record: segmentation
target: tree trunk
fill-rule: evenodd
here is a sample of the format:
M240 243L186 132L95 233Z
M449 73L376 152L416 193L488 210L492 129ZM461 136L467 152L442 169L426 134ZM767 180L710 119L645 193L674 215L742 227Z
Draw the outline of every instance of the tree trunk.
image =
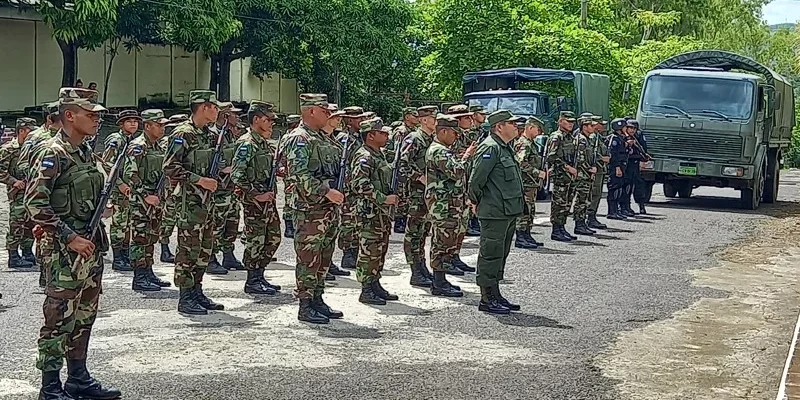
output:
M77 80L77 74L78 62L77 58L78 50L78 44L74 41L67 42L59 39L56 39L62 54L63 63L62 74L62 80L61 87L74 87Z
M116 38L111 40L108 46L108 51L109 59L107 68L104 79L102 103L107 105L107 96L109 88L109 84L113 66L114 61L118 53L120 42L121 44L121 38Z
M219 65L219 89L217 94L219 99L223 101L230 101L231 81L231 62L233 61L224 55L220 58Z
M219 55L211 55L210 71L210 75L209 90L213 91L218 92L219 86Z

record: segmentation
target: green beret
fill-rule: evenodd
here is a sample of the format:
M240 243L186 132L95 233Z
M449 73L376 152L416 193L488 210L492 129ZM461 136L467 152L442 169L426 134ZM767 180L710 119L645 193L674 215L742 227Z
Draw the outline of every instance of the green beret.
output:
M502 122L509 121L516 122L517 118L510 111L506 110L497 110L489 115L487 119L490 126L493 126L497 124Z
M163 111L159 109L149 109L142 112L141 117L144 122L155 122L161 124L165 124L171 121L166 118Z
M382 130L383 126L383 122L381 118L373 118L361 122L359 126L359 130L362 135L366 134L373 131L378 131Z
M327 107L328 103L327 94L318 94L304 93L299 96L300 100L300 107L307 107L318 106Z

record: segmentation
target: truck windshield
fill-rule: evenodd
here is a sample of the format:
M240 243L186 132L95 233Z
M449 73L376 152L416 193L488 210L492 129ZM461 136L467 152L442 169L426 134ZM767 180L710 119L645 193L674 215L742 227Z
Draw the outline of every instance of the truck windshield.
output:
M482 105L488 114L495 111L505 109L516 115L540 115L539 97L535 96L493 96L491 97L473 97L468 99L468 105Z
M661 114L696 115L701 115L705 117L729 119L746 119L750 118L752 111L754 84L748 81L720 78L654 75L648 79L644 89L642 111Z

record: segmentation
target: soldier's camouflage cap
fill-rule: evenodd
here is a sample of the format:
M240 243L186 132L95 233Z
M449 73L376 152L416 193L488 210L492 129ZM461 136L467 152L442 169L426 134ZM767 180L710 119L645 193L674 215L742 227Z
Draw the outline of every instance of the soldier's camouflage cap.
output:
M576 121L575 114L571 111L561 111L559 114L559 119L564 119L570 122L574 122Z
M533 125L538 126L543 129L544 125L544 124L539 118L531 116L532 117L528 117L526 121L526 125L535 126Z
M345 118L356 118L363 117L364 115L364 110L362 107L356 106L350 106L342 109L345 113Z
M326 94L305 93L299 95L300 103L300 107L312 107L314 106L327 107L328 103L328 98Z
M458 104L452 106L448 108L446 114L454 117L455 118L459 118L473 115L469 110L468 106L464 104Z
M375 118L377 114L376 113L372 111L368 111L363 114L363 118L370 119Z
M604 125L608 124L608 121L604 120L602 116L596 115L595 114L592 118L594 121L600 124Z
M67 87L59 89L59 106L64 105L73 105L81 108L87 111L94 112L98 112L107 111L107 109L98 103L98 92L95 90L80 88L65 88Z
M447 114L438 114L436 118L436 128L456 128L459 126L457 118L453 115Z
M330 112L330 114L328 118L342 117L347 113L343 110L339 109L337 104L333 103L329 103L327 108Z
M142 111L141 115L141 119L145 122L153 122L164 125L170 122L170 119L166 118L163 110L159 109L150 109Z
M403 123L402 121L394 121L391 125L392 128L396 128L404 124Z
M200 104L208 102L216 105L219 107L223 107L229 103L219 102L217 99L216 93L211 90L193 90L189 92L190 103L196 104Z
M403 110L403 116L408 115L418 116L418 113L416 108L412 107L405 107Z
M482 105L479 104L475 105L469 106L469 112L472 113L478 113L487 114L487 113Z
M172 127L176 126L185 121L189 120L189 116L186 114L177 114L173 115L168 118L169 122L166 126L167 127Z
M383 122L381 118L373 118L360 122L359 127L359 132L363 135L373 131L381 131L384 126Z
M417 108L417 115L420 117L430 116L434 116L438 113L439 109L437 106L429 105L431 106L425 106Z
M517 122L519 118L513 115L510 111L506 110L497 110L489 115L487 119L490 126L493 126L499 123L508 121L511 122Z
M47 102L42 105L42 107L43 111L50 115L58 115L59 111L58 109L59 107L59 101L55 101L53 102Z
M119 112L117 121L116 122L118 125L128 119L137 119L141 120L142 119L139 114L136 110L123 110Z
M292 124L297 123L301 120L301 116L299 115L294 114L286 116L286 120L287 124Z
M249 112L254 113L258 112L266 116L271 119L277 119L277 116L274 111L274 104L258 100L251 100L249 107Z
M27 117L21 117L23 118L18 118L16 121L16 129L27 128L35 129L38 125L35 119Z

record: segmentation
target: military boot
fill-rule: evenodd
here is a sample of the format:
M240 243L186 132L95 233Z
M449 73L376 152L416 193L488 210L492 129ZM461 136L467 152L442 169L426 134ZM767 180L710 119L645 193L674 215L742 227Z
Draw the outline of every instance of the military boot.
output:
M123 272L128 272L133 271L133 268L126 262L124 249L112 249L113 255L112 270Z
M357 263L358 249L347 249L343 251L341 263L341 268L348 269L355 269Z
M610 220L622 220L627 219L619 214L619 209L618 202L610 199L607 200L608 209L608 213L606 218Z
M390 301L395 301L399 299L398 296L389 292L384 288L382 286L379 279L375 279L373 282L373 292L380 297L385 300Z
M74 398L65 392L60 379L60 371L50 371L42 373L42 381L41 388L39 392L38 400L74 400Z
M21 257L16 249L10 250L9 248L8 253L9 251L8 264L8 268L13 269L29 269L35 266Z
M223 258L222 267L229 270L244 270L244 266L235 256L232 250L223 252Z
M148 278L146 269L141 268L137 268L133 270L134 274L132 285L132 290L137 291L149 292L160 291L161 287L150 281Z
M326 281L334 281L336 280L336 276L330 273L330 271L328 271L325 276L324 279Z
M293 221L288 219L284 219L284 224L285 226L284 230L283 235L285 238L294 238L295 232L294 228Z
M216 254L212 254L211 258L210 258L206 272L213 275L224 275L228 274L228 270L222 267L222 266L217 259Z
M590 230L589 229L586 225L585 221L580 220L582 221L575 221L575 228L574 230L575 234L580 235L585 235L590 236L595 234L595 232Z
M394 232L397 233L401 234L405 233L406 227L406 216L403 216L399 215L395 217L394 226Z
M591 229L599 229L603 230L608 228L607 225L601 223L597 218L595 214L590 214L588 217L588 227Z
M639 214L646 215L647 213L647 211L644 203L640 203L638 204L639 208ZM24 255L24 252L23 253Z
M510 309L501 304L498 300L493 293L492 287L486 287L480 286L481 295L481 299L478 307L479 311L486 312L492 314L501 314L501 315L510 313Z
M257 295L275 295L276 291L270 287L264 286L259 276L259 270L247 270L247 278L244 287L244 292L248 294Z
M206 315L207 313L206 309L200 306L195 297L194 288L180 288L179 296L178 311L180 313L188 314L193 315Z
M499 285L496 283L492 289L496 299L502 305L512 311L517 311L521 310L521 306L517 304L512 303L503 297L500 291Z
M194 292L197 303L202 307L208 310L215 310L219 311L224 310L224 305L215 302L206 296L203 291L201 283L196 283L194 288Z
M43 288L46 286L47 282L44 268L40 267L39 281L39 285L42 289Z
M333 309L326 304L320 292L315 292L312 298L311 303L312 306L317 312L330 319L340 319L344 316L343 312Z
M171 251L168 243L166 244L162 243L161 248L160 261L166 263L174 263L175 261L175 257L174 255Z
M476 272L476 268L470 266L462 261L459 254L455 254L451 259L451 264L455 267L465 272Z
M555 241L566 242L571 242L572 240L570 236L564 234L564 230L562 225L553 224L551 236L551 239Z
M32 247L26 246L22 246L21 248L22 258L26 261L34 266L38 265L37 264L37 261L35 256L32 250Z
M162 280L155 275L152 265L151 265L146 268L147 279L154 284L162 288L171 286L171 283L166 281Z
M545 245L544 243L540 242L533 238L530 232L525 232L525 239L530 242L534 244L538 247L544 247Z
M309 297L304 299L300 299L299 304L298 316L298 320L315 324L327 324L330 322L329 318L322 314L313 307L312 306L312 301Z
M439 271L435 271L433 274L434 279L431 288L431 294L435 296L450 297L463 297L463 293L458 287L453 285L446 280L445 272Z
M455 267L450 261L447 261L442 263L446 274L451 275L457 276L461 276L465 275L464 271L461 270Z
M523 249L535 249L539 246L533 243L528 240L525 231L516 231L515 238L515 247Z
M411 272L410 285L415 287L430 288L432 283L432 281L426 277L423 271L423 267L426 271L428 269L422 264L418 262L411 267Z
M365 304L376 305L387 305L386 300L382 298L375 293L373 283L362 283L362 290L360 295L358 301Z
M477 217L472 217L469 222L468 225L466 235L471 237L475 237L480 236L481 232L479 221Z
M350 276L351 274L350 272L342 269L338 267L335 263L331 262L330 266L329 267L328 273L335 276Z
M275 290L276 291L280 291L282 287L279 285L273 284L267 281L265 277L264 276L264 270L265 270L262 266L262 268L257 269L259 279L263 286L269 287Z
M419 263L419 267L420 271L423 275L426 278L432 282L433 278L433 274L430 271L427 266L428 265L427 260L423 258Z
M64 386L64 390L75 399L110 400L121 398L121 391L113 387L105 387L97 380L91 377L86 368L86 360L75 360L67 359L68 378Z

